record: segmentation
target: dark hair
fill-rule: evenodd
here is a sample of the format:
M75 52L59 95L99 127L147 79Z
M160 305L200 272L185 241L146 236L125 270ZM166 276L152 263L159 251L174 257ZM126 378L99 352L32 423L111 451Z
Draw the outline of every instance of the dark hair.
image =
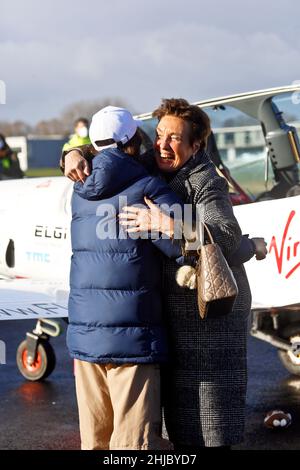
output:
M201 142L200 148L206 148L207 140L211 132L210 120L208 116L201 108L196 105L191 105L187 100L180 98L172 98L170 99L163 99L161 105L151 114L159 120L164 116L169 115L178 117L190 123L191 126L190 139L189 138L191 146L196 140Z
M140 153L140 149L142 142L142 140L140 132L138 128L134 135L126 144L118 143L118 148L128 154L132 156L138 156Z
M74 122L74 126L75 128L78 124L79 123L81 122L86 125L87 128L89 126L89 122L88 119L84 118L85 117L81 117L75 120L77 121Z

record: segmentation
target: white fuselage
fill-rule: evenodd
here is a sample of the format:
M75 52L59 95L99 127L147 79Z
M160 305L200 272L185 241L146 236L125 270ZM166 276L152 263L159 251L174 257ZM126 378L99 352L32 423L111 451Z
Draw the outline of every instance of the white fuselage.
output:
M64 177L52 177L48 178L41 178L4 181L0 182L0 276L11 277L27 277L32 279L59 280L66 280L69 275L70 258L71 254L70 235L70 200L72 192L72 182Z
M73 183L65 177L44 178L4 181L0 182L0 277L9 278L24 277L36 281L58 282L68 286L71 253L70 232L71 213L70 204ZM277 200L260 202L234 207L235 214L241 226L243 233L248 233L250 237L265 237L269 253L266 260L256 262L255 258L245 264L251 287L254 308L267 308L300 303L300 209L300 196Z

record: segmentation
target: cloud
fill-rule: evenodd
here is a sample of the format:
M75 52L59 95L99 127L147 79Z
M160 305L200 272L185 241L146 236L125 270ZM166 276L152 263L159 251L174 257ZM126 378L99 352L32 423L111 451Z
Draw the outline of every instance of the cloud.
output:
M3 65L0 78L7 83L7 104L0 107L0 118L23 119L30 122L55 116L67 105L78 100L103 98L107 96L123 97L134 109L142 112L150 110L160 102L161 97L182 96L192 101L233 93L292 83L300 77L298 72L300 53L296 20L300 7L296 1L287 0L284 9L274 6L274 2L254 0L242 6L235 0L229 0L224 11L217 10L221 3L214 0L207 5L202 1L187 0L184 4L176 0L163 2L153 0L150 4L134 0L103 2L89 1L85 9L81 3L67 0L59 5L56 0L43 4L30 0L15 11L15 18L12 11L15 0L4 0L6 15L5 28L1 27L0 56ZM274 7L268 23L265 19L271 3ZM288 14L289 9L290 28L286 28L283 20ZM5 35L5 29L10 31L10 37ZM202 11L199 5L206 5Z

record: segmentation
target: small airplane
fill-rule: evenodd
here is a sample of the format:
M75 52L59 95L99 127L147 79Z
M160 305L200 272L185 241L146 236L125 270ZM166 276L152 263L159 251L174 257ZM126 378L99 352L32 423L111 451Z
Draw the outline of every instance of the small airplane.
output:
M300 147L297 133L300 128L300 84L196 102L210 115L214 135L207 148L218 169L229 181L234 211L244 233L265 238L269 254L265 260L258 262L254 259L245 264L252 292L252 335L275 346L278 350L281 361L290 372L300 375L300 179L299 175ZM55 355L48 338L59 335L59 328L55 318L67 319L68 283L71 253L70 234L72 182L63 176L57 177L2 181L0 185L0 320L37 319L37 323L33 331L27 333L26 340L21 343L17 352L17 362L20 372L29 380L40 380L48 376L55 368ZM150 113L138 116L144 136L144 146L152 145L156 123Z
M40 178L2 181L0 185L0 218L1 222L0 241L0 320L37 319L37 323L33 331L27 333L26 338L19 346L17 353L17 364L21 373L29 380L40 380L48 376L55 368L55 355L49 340L49 336L57 336L60 332L59 324L52 319L59 318L67 318L68 314L67 304L68 300L68 280L71 254L70 235L70 200L72 192L72 182L62 176L57 178Z

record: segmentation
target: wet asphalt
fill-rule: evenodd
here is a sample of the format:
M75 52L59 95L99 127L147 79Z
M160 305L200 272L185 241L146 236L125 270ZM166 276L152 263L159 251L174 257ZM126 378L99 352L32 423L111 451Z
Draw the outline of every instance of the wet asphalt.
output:
M59 338L51 339L57 358L56 368L49 378L43 382L28 382L20 374L16 365L15 356L18 345L25 338L26 332L34 327L34 321L2 321L0 327L0 339L6 343L6 364L0 364L0 450L76 450L80 447L72 361L69 357L65 343L65 325L62 321L64 332ZM293 376L281 365L275 348L259 340L249 337L248 369L249 373L247 408L247 423L244 443L233 448L244 450L300 449L300 377ZM277 430L266 429L263 425L264 414L273 409L281 409L292 414L292 423L289 428Z

